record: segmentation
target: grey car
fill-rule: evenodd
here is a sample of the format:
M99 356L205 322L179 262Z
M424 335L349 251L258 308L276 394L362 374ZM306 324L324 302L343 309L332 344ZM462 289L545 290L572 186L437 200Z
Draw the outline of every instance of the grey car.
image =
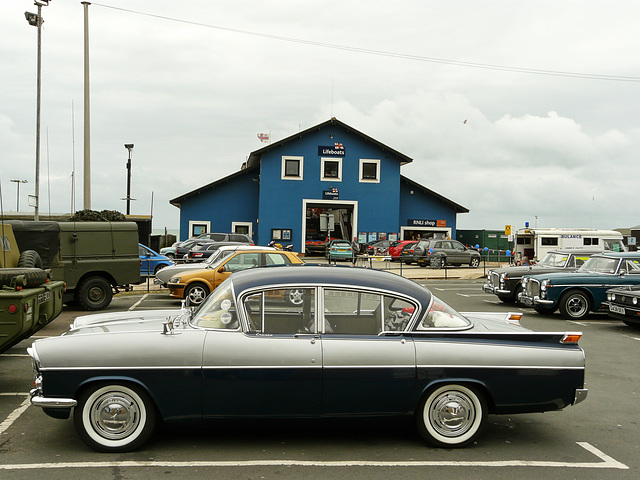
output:
M421 240L413 247L414 251L414 255L413 260L421 267L443 268L448 265L460 266L461 265L468 265L473 268L479 267L481 258L480 253L476 250L467 247L457 240L445 239L432 239L428 240Z
M519 315L504 313L458 313L421 285L393 273L365 268L319 265L294 265L253 268L233 273L197 308L180 311L133 311L78 317L65 335L36 340L28 351L33 359L35 387L31 392L31 403L56 419L73 418L78 435L95 450L121 453L140 447L150 438L157 423L204 423L223 418L247 419L282 418L408 417L428 444L444 448L461 447L475 442L489 414L515 414L560 410L586 399L584 352L578 344L581 333L533 332L519 325ZM293 306L286 300L287 290L299 289L301 301ZM56 429L34 437L35 442L46 441Z

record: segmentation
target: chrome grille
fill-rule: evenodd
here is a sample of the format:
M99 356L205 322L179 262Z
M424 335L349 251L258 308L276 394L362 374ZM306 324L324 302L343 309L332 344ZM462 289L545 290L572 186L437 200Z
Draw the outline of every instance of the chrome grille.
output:
M498 273L491 271L488 276L487 278L488 284L494 287L498 287L499 285L499 279L500 275Z
M537 280L533 279L529 279L526 284L526 295L533 298L534 297L539 296L540 292L540 282Z

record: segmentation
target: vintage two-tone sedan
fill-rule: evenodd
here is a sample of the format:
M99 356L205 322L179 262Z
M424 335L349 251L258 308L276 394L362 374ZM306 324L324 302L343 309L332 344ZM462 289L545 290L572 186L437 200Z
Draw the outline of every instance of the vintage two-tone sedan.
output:
M537 275L525 276L522 281L523 290L518 297L519 301L525 305L531 306L539 313L550 314L559 309L562 317L571 320L579 320L585 318L591 312L606 312L607 290L611 288L636 285L640 285L640 252L605 252L591 256L576 272L558 273L550 273Z
M419 284L392 273L353 267L294 265L251 269L232 274L197 309L97 314L79 317L63 336L36 340L30 349L36 377L31 402L55 418L69 418L71 411L79 437L98 451L119 452L135 449L149 439L157 422L207 421L222 418L327 417L364 416L414 416L420 434L432 445L449 448L467 445L477 437L488 414L509 414L558 410L586 399L584 351L578 345L580 333L538 333L523 328L512 314L459 314ZM301 301L294 305L285 298L291 289L299 292Z

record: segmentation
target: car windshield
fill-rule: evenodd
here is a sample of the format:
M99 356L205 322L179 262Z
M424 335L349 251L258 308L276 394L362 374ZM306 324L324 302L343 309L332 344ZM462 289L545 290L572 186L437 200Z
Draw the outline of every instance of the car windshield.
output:
M418 325L417 330L425 330L435 328L458 328L467 327L471 325L470 321L438 298L434 296L433 301L429 310Z
M237 250L224 250L218 249L211 254L211 256L207 258L204 262L205 264L210 265L216 264L236 251Z
M619 262L619 259L615 258L603 257L591 257L577 270L580 272L592 272L599 273L612 274L616 273Z
M542 266L557 267L564 267L569 259L569 254L563 254L555 252L551 252L546 254L546 255L538 264Z
M203 328L210 328L231 330L235 330L239 328L231 281L227 279L217 288L213 291L196 311L191 321L192 326Z

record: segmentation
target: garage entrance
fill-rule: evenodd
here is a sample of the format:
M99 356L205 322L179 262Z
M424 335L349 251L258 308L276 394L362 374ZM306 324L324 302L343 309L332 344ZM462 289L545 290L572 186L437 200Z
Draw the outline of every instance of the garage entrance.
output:
M357 201L316 200L308 199L303 199L302 206L302 245L305 246L307 241L323 241L328 237L352 240L357 229ZM332 225L334 228L330 231L326 229Z

